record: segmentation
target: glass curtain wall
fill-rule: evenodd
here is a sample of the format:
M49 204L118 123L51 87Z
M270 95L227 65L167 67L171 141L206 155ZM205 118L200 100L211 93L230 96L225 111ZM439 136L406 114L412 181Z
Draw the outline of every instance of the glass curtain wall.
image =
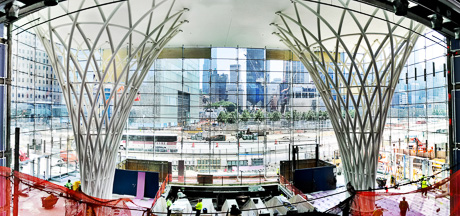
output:
M432 171L440 170L443 165L446 161L446 154L448 139L448 123L447 108L448 104L447 87L446 46L444 37L435 31L429 30L423 35L426 37L420 37L406 66L402 73L395 91L387 121L383 147L384 151L390 152L394 147L398 153L396 160L402 167L407 161L402 158L402 154L421 157L414 160L414 175L419 175L421 171L426 172L425 168L428 163L427 159L440 161L440 164L433 163L434 167Z
M178 160L184 160L189 173L256 171L266 166L268 171L275 172L279 160L288 160L290 146L299 145L299 159L314 158L316 142L320 147L320 158L329 161L339 154L336 139L325 108L308 73L302 64L293 57L277 60L267 56L273 50L249 48L173 48L180 53L173 57L163 55L155 62L140 88L125 128L120 148L119 160L130 158L172 161L175 170ZM12 134L16 126L21 128L21 154L25 156L23 162L23 171L40 177L58 176L76 171L73 137L61 89L54 75L46 54L37 39L35 33L14 31L12 118ZM445 49L431 40L420 38L400 79L388 117L382 151L390 151L390 142L395 148L401 142L401 149L408 149L416 136L424 144L428 139L428 149L435 144L441 152L447 142L447 104L445 60ZM425 36L441 43L444 38L434 32L428 31ZM197 49L209 49L208 55L190 56Z
M125 136L121 149L122 155L139 159L171 160L175 168L178 160L184 160L187 170L199 172L215 172L220 171L235 172L239 169L246 171L263 170L264 164L275 172L276 161L288 159L290 145L300 145L299 158L314 158L315 143L320 141L318 130L333 134L324 107L306 70L299 61L266 60L266 49L228 48L210 48L210 58L176 58L158 59L142 85L138 99L134 104L125 133L130 135ZM325 148L321 157L328 158L337 147ZM333 144L335 137L322 140L321 144ZM174 137L172 142L161 142L166 137ZM187 53L187 48L182 48L182 53Z
M13 64L12 78L11 133L11 142L14 143L14 128L20 127L20 155L21 171L38 177L48 179L54 176L58 177L75 171L77 167L76 162L76 155L73 150L72 142L73 136L71 132L69 119L66 106L62 96L62 92L54 74L47 55L44 49L35 34L29 31L21 32L22 28L16 28L13 32L13 54L12 58Z

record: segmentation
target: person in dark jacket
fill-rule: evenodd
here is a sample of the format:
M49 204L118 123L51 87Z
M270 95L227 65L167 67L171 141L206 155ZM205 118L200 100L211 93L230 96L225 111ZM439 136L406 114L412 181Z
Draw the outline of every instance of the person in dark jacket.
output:
M232 216L236 216L241 215L241 210L239 210L235 204L233 204L230 210L230 215Z

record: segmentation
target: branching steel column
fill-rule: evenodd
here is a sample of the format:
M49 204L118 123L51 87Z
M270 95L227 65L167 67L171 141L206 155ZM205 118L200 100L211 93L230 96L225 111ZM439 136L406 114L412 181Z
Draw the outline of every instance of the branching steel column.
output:
M111 4L113 9L107 14L105 8L100 7L91 9L92 15L100 19L89 22L85 20L81 21L87 14L73 13L67 15L68 22L49 22L44 26L34 27L39 36L49 57L55 74L63 92L73 129L79 161L82 186L84 192L95 197L110 198L112 194L113 182L116 158L123 129L140 86L156 58L170 39L180 32L179 27L187 21L180 21L181 15L189 9L172 12L174 7L174 1L165 0L161 1L142 1L143 12L133 11L132 6L141 2L132 0ZM72 7L73 11L81 10L87 4L99 4L98 0L82 0L77 9ZM45 21L52 18L52 7L44 14L39 14ZM121 15L126 16L127 24L123 25L115 21ZM58 7L68 13L67 3L61 3ZM153 19L155 13L164 14L163 20Z
M424 27L420 24L398 17L395 23L390 22L388 14L384 10L374 9L364 20L362 14L357 14L348 9L350 1L338 0L339 5L333 9L338 13L330 14L331 9L317 4L308 3L298 0L292 0L296 18L281 12L277 12L283 24L270 24L277 28L276 36L297 55L307 69L319 92L329 113L338 142L341 153L345 177L357 189L375 188L376 170L380 145L382 141L382 137L387 113L401 72L418 38Z

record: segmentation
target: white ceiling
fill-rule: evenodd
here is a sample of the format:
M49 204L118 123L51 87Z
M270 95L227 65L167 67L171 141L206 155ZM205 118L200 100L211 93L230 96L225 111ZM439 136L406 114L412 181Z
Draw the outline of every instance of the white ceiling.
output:
M234 47L238 46L243 47L285 47L272 33L275 29L268 24L278 20L277 16L274 12L285 10L291 8L293 4L288 0L190 0L183 0L177 2L177 6L190 8L190 11L185 14L185 18L190 22L182 28L184 33L178 35L170 42L170 46L179 46L182 44L193 46L201 46Z
M191 9L180 19L190 21L181 26L183 32L179 34L168 43L167 47L176 47L184 45L188 47L199 46L229 47L286 48L273 33L277 29L269 23L283 24L276 12L280 11L293 17L296 16L291 0L176 0L171 13L174 13L184 8ZM75 34L73 45L83 43L83 37L95 40L100 28L88 22L103 22L98 8L92 8L81 12L78 18L81 28L84 29L85 35ZM57 6L40 11L41 22L66 13L67 6L71 12L80 8L82 2L81 8L85 8L100 4L112 2L112 0L78 0L62 2ZM121 4L120 9L115 13L111 23L124 26L128 26L127 2L110 4L99 7L107 18L118 4ZM338 28L342 8L321 5L321 13L334 28ZM134 22L151 7L153 0L130 0L132 15ZM303 7L299 7L302 22L313 34L318 35L317 19L314 14ZM68 16L51 21L51 25L66 41L71 28L71 20ZM155 12L151 26L162 22L173 0L167 0ZM359 28L348 13L345 19L342 34L359 32ZM351 0L350 8L363 13L370 13L376 8ZM387 32L387 24L374 18L368 32ZM121 40L126 30L115 26L109 26L114 41ZM320 26L322 38L334 37L332 33L323 22ZM144 19L136 29L144 33L149 19ZM108 44L108 34L103 33L98 45L103 47L102 43ZM369 16L357 14L360 23L363 27ZM138 35L133 38L132 43L136 44L142 41L142 36ZM327 3L342 6L340 0L326 0ZM306 1L304 2L316 10L318 4ZM389 12L390 19L395 21L400 18ZM48 27L48 23L40 25L45 31ZM384 12L378 12L377 17L384 17ZM409 22L407 20L402 24L407 26ZM299 35L299 29L292 30ZM35 14L29 20L39 15ZM163 1L157 0L156 4ZM26 18L22 22L27 22Z

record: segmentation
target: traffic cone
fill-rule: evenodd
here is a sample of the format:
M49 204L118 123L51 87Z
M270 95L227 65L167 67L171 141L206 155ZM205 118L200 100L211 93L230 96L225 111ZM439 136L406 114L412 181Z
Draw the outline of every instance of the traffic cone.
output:
M192 143L192 148L196 147L195 146L195 143Z
M218 147L218 143L216 143L216 147Z

